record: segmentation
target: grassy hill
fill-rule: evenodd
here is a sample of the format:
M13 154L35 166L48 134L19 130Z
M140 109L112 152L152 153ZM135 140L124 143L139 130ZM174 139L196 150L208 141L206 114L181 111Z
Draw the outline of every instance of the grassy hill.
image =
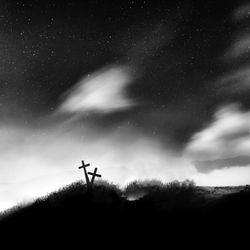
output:
M174 182L166 184L155 181L130 183L123 191L114 185L104 182L99 182L89 191L83 183L79 182L75 183L23 207L17 207L8 211L0 217L0 236L4 237L11 236L16 239L35 239L43 237L58 243L69 241L80 244L85 240L92 241L97 245L101 242L95 238L102 239L114 239L131 239L136 236L142 235L147 238L168 237L168 240L177 236L187 238L195 236L203 237L208 228L213 228L213 234L217 232L231 228L248 226L249 222L250 202L250 191L244 187L232 188L213 188L197 187L191 182Z

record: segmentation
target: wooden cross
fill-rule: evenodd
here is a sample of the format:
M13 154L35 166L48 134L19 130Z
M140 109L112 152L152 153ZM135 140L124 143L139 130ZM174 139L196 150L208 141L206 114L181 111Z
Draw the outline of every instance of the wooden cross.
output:
M84 172L87 185L88 186L90 186L90 183L88 175L86 169L86 167L90 166L90 164L85 164L83 160L82 161L82 166L77 167L80 169L82 169L83 167Z
M96 167L93 173L92 172L88 172L89 175L93 175L92 176L90 184L93 185L95 177L101 177L101 175L97 174L97 169Z

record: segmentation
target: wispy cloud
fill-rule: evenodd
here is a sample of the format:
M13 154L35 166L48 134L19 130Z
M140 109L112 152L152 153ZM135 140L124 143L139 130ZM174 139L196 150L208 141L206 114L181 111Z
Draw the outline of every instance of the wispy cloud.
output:
M202 161L195 161L194 163L198 171L202 173L208 173L218 169L223 169L225 168L237 166L238 167L245 167L250 165L250 156L242 155L243 156L238 156L231 158L221 159Z
M223 93L227 92L228 93L244 93L249 90L250 90L250 65L245 65L247 66L242 66L241 68L237 70L226 74L217 80L215 84L216 84L216 90L217 88L220 92L222 89Z
M128 85L132 83L135 77L133 74L131 69L127 66L110 65L110 66L105 67L98 70L85 76L68 91L64 100L58 109L58 112L71 113L80 115L92 113L109 113L130 108L135 105L137 105L135 101L130 99L126 93Z
M139 77L143 75L151 63L151 58L155 56L160 49L168 44L173 38L173 32L170 32L167 24L164 23L167 21L158 22L150 28L146 27L144 32L139 32L137 39L126 47L119 45L119 48L124 51L120 51L123 56L122 61L126 61L126 63L120 64L112 64L101 68L84 76L84 77L65 93L63 101L56 112L74 114L79 116L92 113L106 114L131 108L139 104L137 100L131 99L128 94L128 87Z
M230 48L226 54L228 56L232 58L238 58L243 56L249 54L250 50L250 34L246 33L246 34L241 35L236 38L233 42L233 43Z

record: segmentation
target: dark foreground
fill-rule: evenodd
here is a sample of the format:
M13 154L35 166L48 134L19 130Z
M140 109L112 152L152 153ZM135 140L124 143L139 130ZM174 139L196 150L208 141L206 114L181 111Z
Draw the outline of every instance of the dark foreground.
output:
M76 183L58 192L53 193L46 198L38 200L34 203L21 208L16 208L0 217L0 249L11 249L11 245L30 247L34 249L46 246L46 250L55 245L57 249L63 246L67 249L72 249L76 246L84 249L88 248L111 247L118 249L138 246L143 247L153 243L155 250L158 244L164 244L164 248L175 249L182 245L196 247L202 249L206 247L215 248L220 241L221 247L226 247L226 245L237 244L237 249L240 249L239 245L250 238L249 224L250 220L250 193L248 189L240 189L233 192L218 192L195 187L188 183L182 184L178 183L161 186L153 185L146 187L133 185L126 190L125 194L114 186L101 184L94 186L92 190L87 191L86 186L80 183ZM129 201L124 195L131 197L142 197L137 200ZM1 244L8 244L8 248L2 248Z

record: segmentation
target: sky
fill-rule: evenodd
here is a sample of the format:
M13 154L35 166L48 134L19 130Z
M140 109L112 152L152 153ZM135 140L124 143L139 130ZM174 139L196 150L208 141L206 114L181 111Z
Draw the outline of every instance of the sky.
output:
M250 1L203 0L197 1L131 0L123 1L87 0L83 1L45 0L21 1L1 0L0 19L0 210L32 200L73 182L83 179L83 172L78 169L82 160L91 165L90 169L97 167L103 179L122 185L134 180L157 179L165 181L193 179L197 185L212 186L245 185L250 183L250 102L248 97L250 88Z

